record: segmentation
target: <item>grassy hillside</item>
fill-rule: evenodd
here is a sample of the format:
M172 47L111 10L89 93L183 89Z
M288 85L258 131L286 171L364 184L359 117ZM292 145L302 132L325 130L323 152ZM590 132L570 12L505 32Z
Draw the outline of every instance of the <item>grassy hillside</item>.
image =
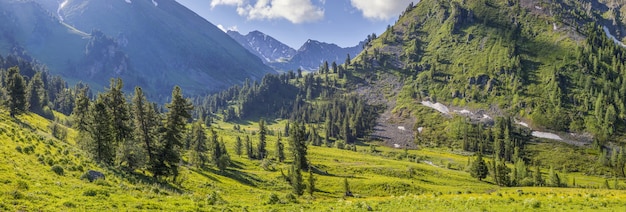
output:
M223 173L212 167L201 170L183 165L181 177L171 183L156 182L139 172L124 174L111 167L105 167L92 163L74 143L75 131L61 126L68 132L66 140L58 140L50 134L50 121L31 114L23 114L12 120L4 109L0 114L0 152L1 164L0 208L7 211L22 210L67 210L71 211L96 210L174 210L179 211L242 210L303 210L307 211L334 210L365 210L369 207L377 211L394 210L408 211L423 210L524 210L528 209L565 210L585 210L600 209L623 210L622 198L626 197L626 192L592 188L604 186L603 179L574 174L566 176L576 179L576 185L590 188L501 188L491 184L489 180L481 182L472 178L463 170L468 157L439 150L401 150L384 147L359 145L356 152L334 148L309 146L309 159L315 168L316 190L313 197L306 195L298 198L292 197L290 186L282 179L281 170L287 169L289 161L280 164L270 159L264 161L248 160L234 154L234 137L255 131L255 125L243 125L241 131L230 130L227 123L220 123L219 135L224 138L234 164ZM80 177L88 170L102 171L107 179L90 182ZM348 179L350 188L356 197L343 197L343 178ZM275 122L269 129L280 129L284 122ZM268 146L272 146L277 137L270 136ZM56 113L62 123L65 117ZM274 158L274 153L270 147L270 158Z

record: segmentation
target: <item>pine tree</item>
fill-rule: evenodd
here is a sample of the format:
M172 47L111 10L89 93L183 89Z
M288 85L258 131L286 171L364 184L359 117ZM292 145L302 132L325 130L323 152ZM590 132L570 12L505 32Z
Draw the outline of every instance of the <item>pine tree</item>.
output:
M110 115L103 100L103 96L101 94L94 103L90 107L87 122L86 130L89 136L82 145L83 148L92 155L95 160L110 165L112 165L115 155L112 130Z
M168 110L160 138L159 139L159 147L156 156L157 163L151 170L155 178L162 176L174 176L175 179L178 175L178 163L180 160L179 150L182 146L183 134L187 120L191 118L189 111L193 109L193 107L187 99L183 98L181 88L177 86L173 89L171 102L165 106Z
M488 168L483 158L481 153L479 153L478 152L477 157L471 165L470 169L470 173L472 177L479 179L479 181L482 181L482 179L486 178L488 174L489 173Z
M350 188L349 183L347 179L347 178L344 177L343 188L344 186L344 196L353 196L352 193L352 192Z
M144 152L144 158L147 157L147 164L149 168L155 165L155 160L156 137L155 137L157 126L159 123L158 115L152 105L147 100L140 87L135 87L135 93L132 102L132 114L134 126L133 136L137 142L139 142ZM80 97L80 101L84 101L86 97ZM77 102L79 102L79 98L77 98ZM76 108L79 108L78 103Z
M223 173L230 164L230 156L229 156L224 143L225 142L221 141L219 143L219 148L222 150L220 151L221 155L219 157L217 164L216 164L218 168Z
M543 186L544 184L541 174L539 166L536 166L533 174L534 180L534 185L537 186Z
M290 180L294 194L299 196L303 194L305 185L304 186L301 171L302 169L295 163L291 165L290 174Z
M265 158L267 153L266 146L266 142L267 130L265 126L265 122L262 118L259 123L259 141L257 150L259 158L257 158L261 160Z
M254 159L254 155L253 150L252 143L248 135L246 135L245 142L246 152L248 159Z
M308 162L306 157L307 153L307 150L305 134L305 130L301 127L299 123L295 123L291 125L290 133L289 146L291 151L294 163L300 169L308 169Z
M85 131L87 126L87 116L89 109L89 105L90 101L88 97L87 96L87 88L82 88L77 91L78 92L77 96L75 100L75 106L72 112L71 116L73 120L74 127L80 132L81 131Z
M240 156L242 155L242 150L243 146L241 138L238 135L236 138L235 146L235 150L237 155Z
M561 186L561 182L560 178L556 172L555 171L553 167L551 165L549 173L550 179L550 186L555 187L559 187Z
M8 97L8 105L11 118L17 114L25 111L26 107L26 100L25 95L26 95L25 91L26 89L25 85L25 81L20 73L20 69L16 66L17 67L12 67L7 70L7 75L5 85L6 83L6 89Z
M110 116L113 130L114 141L118 144L120 144L128 140L132 139L132 130L130 122L130 115L128 111L128 106L122 90L123 88L123 84L122 79L119 78L115 79L111 79L110 86L105 94L105 103L109 111Z
M276 157L279 162L284 162L285 158L284 151L284 144L282 142L282 138L280 134L279 133L278 138L276 144Z
M30 81L26 90L26 101L28 109L33 112L42 115L43 108L47 103L46 98L46 94L42 78L42 72L37 72Z
M207 143L207 138L203 128L201 122L195 122L192 126L192 133L190 145L190 159L192 164L199 168L203 168L208 160L206 153L208 151L206 143Z

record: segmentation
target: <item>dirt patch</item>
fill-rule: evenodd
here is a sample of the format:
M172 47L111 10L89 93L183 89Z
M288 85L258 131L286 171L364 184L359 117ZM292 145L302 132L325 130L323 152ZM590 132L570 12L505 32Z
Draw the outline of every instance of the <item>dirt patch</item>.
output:
M368 104L383 106L385 110L379 116L376 121L376 125L373 132L370 136L374 139L382 141L384 145L396 148L416 148L414 141L414 128L415 120L408 111L398 111L396 115L391 112L396 107L396 97L403 86L403 84L397 76L390 74L382 74L375 79L364 82L358 86L357 94L366 100Z

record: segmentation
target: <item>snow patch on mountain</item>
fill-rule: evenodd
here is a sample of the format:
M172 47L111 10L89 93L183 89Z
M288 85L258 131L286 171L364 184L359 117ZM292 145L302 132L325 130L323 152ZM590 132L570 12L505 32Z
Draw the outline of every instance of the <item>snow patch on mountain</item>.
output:
M152 0L152 2L156 8L158 6L158 2L157 2L154 0Z
M626 45L620 41L614 36L611 34L608 28L609 27L603 26L603 29L605 33L607 36L608 37L614 41L614 42L622 47L625 47L626 49Z
M133 2L130 0L125 0L125 2L131 4Z

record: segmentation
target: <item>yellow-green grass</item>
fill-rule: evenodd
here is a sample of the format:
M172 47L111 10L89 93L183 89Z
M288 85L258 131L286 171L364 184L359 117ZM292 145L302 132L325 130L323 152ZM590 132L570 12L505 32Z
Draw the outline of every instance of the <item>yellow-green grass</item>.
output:
M307 195L297 198L295 203L290 200L291 189L282 176L281 171L286 174L291 162L279 163L273 160L276 136L268 136L269 159L265 161L250 160L236 155L234 149L235 137L247 134L232 130L232 125L220 123L221 129L217 130L227 146L234 165L222 173L212 167L200 170L183 162L180 176L174 183L155 183L139 169L133 175L123 174L111 168L95 164L74 144L76 132L69 128L67 142L58 140L52 137L48 128L50 121L33 114L20 115L15 119L9 117L7 111L1 111L0 119L0 211L24 210L28 211L39 210L47 211L124 210L210 211L223 209L261 211L276 209L280 211L330 211L364 211L369 207L379 211L413 211L417 210L436 211L529 210L596 210L601 209L623 211L625 206L620 199L625 196L626 192L615 190L568 188L501 188L492 184L488 178L485 183L472 178L461 167L467 162L467 156L438 149L407 150L407 154L419 156L420 160L433 161L433 165L397 157L406 150L377 146L374 154L368 146L357 146L357 152L325 147L309 146L309 159L314 168L317 189L313 197ZM568 176L576 176L577 185L592 184L603 185L604 179L596 177L584 177L571 172ZM102 171L107 179L90 182L79 178L88 170ZM354 197L344 198L343 178L347 178ZM259 128L256 122L243 127L249 133ZM51 170L54 165L61 166L65 172L59 176ZM281 129L285 121L270 123L269 128ZM279 198L280 204L266 204L273 194ZM249 134L256 145L258 136ZM60 120L67 119L61 114L54 114ZM451 169L446 168L447 163L453 164ZM302 173L306 182L308 174ZM32 146L33 152L26 150Z

